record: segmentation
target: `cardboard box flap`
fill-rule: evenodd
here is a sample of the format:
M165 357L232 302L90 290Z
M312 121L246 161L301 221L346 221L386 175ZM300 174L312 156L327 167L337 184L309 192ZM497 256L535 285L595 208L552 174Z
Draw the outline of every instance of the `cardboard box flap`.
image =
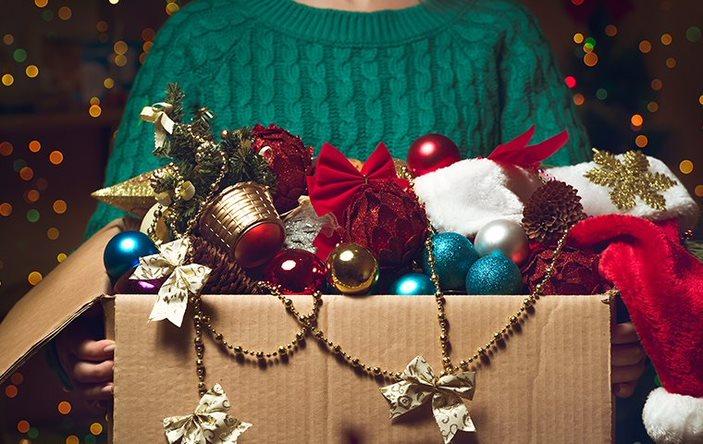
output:
M467 405L478 431L474 434L460 434L452 443L606 443L612 440L612 401L610 385L610 334L611 312L605 296L549 296L541 299L530 316L491 357L478 372L475 397ZM221 383L229 397L233 417L254 424L241 438L241 443L262 442L308 443L426 443L442 441L428 405L394 422L389 421L389 406L378 390L380 383L353 371L310 339L287 360L264 368L251 361L238 361L207 337L205 344L206 385ZM154 299L141 295L117 295L114 300L116 334L114 428L115 442L164 442L163 417L191 413L197 404L193 328L186 323L179 329L168 323L146 323ZM432 296L403 297L393 296L350 297L325 295L319 324L344 350L370 364L399 372L416 355L423 355L434 369L441 369L435 301ZM272 350L292 339L297 327L276 298L263 295L203 295L203 303L214 324L230 343L257 350ZM446 296L454 360L469 357L492 336L521 304L521 296ZM297 308L304 313L310 309L310 296L293 297Z
M38 350L81 314L90 308L101 296L109 291L110 287L109 279L105 273L102 259L104 247L113 236L126 228L124 219L114 221L97 233L71 254L64 262L60 264L35 287L16 303L0 324L0 384Z

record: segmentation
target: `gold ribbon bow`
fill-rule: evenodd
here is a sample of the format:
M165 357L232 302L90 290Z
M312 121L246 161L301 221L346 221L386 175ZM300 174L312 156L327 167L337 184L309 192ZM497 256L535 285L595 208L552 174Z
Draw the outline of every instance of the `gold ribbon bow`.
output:
M157 300L149 317L149 321L167 319L180 328L187 306L189 294L197 294L205 284L211 272L211 268L198 264L183 265L190 246L189 238L181 238L165 244L160 247L160 253L142 257L139 261L139 265L130 278L147 280L168 277L159 290Z
M144 107L140 114L142 120L155 124L156 129L155 134L155 145L157 149L163 147L167 139L168 135L172 134L176 123L167 114L174 108L170 103L161 102L153 105Z
M168 417L163 420L164 429L167 439L170 444L178 443L183 444L236 444L239 436L247 430L252 424L240 421L228 414L230 404L227 396L220 385L216 385L202 396L193 414Z
M440 429L445 444L450 443L457 431L474 432L475 428L468 411L462 399L472 400L475 388L475 372L466 372L436 377L431 367L422 356L417 356L407 366L401 376L401 381L381 388L381 392L390 404L392 420L419 407L431 399L432 408L435 419Z

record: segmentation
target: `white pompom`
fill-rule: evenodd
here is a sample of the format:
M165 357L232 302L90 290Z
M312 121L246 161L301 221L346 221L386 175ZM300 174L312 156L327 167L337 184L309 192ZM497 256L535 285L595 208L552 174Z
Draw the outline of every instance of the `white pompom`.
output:
M661 387L652 391L649 395L643 410L643 419L646 430L652 439L659 444L676 444L703 443L703 398L695 398L691 396L670 393Z

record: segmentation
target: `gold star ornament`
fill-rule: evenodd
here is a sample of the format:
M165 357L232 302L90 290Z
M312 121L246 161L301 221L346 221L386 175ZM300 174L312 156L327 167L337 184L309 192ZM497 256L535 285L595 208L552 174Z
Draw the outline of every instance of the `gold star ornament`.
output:
M156 198L150 183L150 179L154 171L150 171L139 175L126 181L93 192L91 196L97 200L138 216L143 217L147 212L156 202Z
M622 211L630 210L636 206L637 198L641 199L645 204L656 210L666 210L666 199L661 193L676 185L676 181L667 175L660 173L652 173L649 169L649 160L641 151L629 151L622 155L622 160L618 159L614 154L594 149L594 161L597 166L587 171L584 175L588 180L595 184L610 188L610 199L617 208Z

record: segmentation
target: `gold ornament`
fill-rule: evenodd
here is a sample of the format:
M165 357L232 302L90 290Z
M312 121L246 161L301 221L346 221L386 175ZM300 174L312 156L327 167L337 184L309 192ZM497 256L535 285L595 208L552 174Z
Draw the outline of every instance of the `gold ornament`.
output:
M193 413L188 415L168 417L163 420L163 425L167 440L171 444L179 443L184 444L236 444L238 439L252 424L240 421L229 415L230 403L226 394L218 383L213 388L204 393Z
M126 181L95 191L90 195L94 198L102 202L138 216L143 217L146 213L157 201L149 180L154 171L150 171L139 175Z
M401 159L395 158L393 158L393 162L395 167L396 175L400 178L404 178L406 174L406 170L407 171L409 175L409 171L407 166L407 162Z
M342 243L335 248L328 258L328 262L331 284L339 291L344 294L351 295L355 295L367 293L377 281L379 276L379 268L377 260L369 250L355 243Z
M475 371L469 371L437 377L428 363L422 356L417 356L407 366L401 375L401 380L396 383L380 388L382 394L389 402L391 409L391 421L417 408L431 400L432 410L436 421L439 427L445 444L450 443L457 431L474 432L475 428L463 399L473 399L475 387Z
M147 212L140 225L140 231L151 236L150 229L152 226L154 227L153 238L157 245L172 240L170 231L165 222L165 215L159 210L159 204L154 204ZM158 213L160 216L156 217Z
M254 182L240 182L223 190L220 194L203 208L198 228L203 238L214 245L233 255L234 259L246 268L256 267L266 262L280 249L284 241L284 226L276 211L270 194L267 188Z
M161 287L158 293L158 298L149 317L150 321L167 319L180 328L188 303L189 294L198 294L203 287L211 272L210 268L195 263L185 264L186 257L191 246L189 238L181 238L160 246L160 253L141 257L137 268L130 278L136 280L148 280L168 277Z
M194 196L196 191L194 186L191 181L184 181L179 187L177 191L179 196L182 200L187 201L191 200Z
M586 172L584 176L593 183L610 188L610 199L619 210L629 210L635 207L637 197L641 198L647 205L656 210L666 210L666 199L660 193L676 185L676 181L664 174L649 172L649 162L646 156L639 151L629 151L624 154L621 162L614 154L594 149L594 161L598 166Z

